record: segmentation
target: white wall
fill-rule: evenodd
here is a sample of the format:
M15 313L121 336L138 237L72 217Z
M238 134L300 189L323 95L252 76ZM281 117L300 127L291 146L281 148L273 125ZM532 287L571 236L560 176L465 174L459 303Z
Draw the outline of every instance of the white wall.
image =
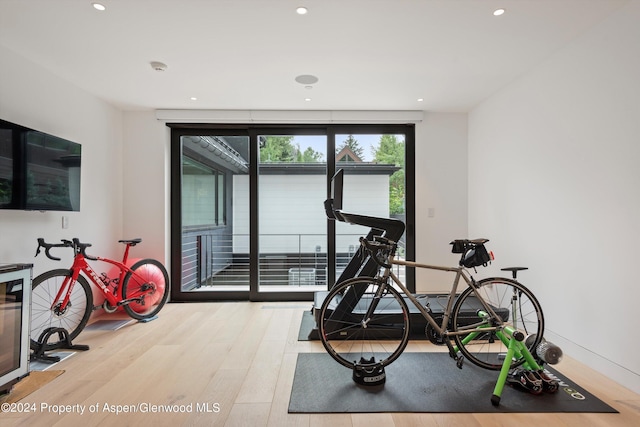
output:
M423 121L416 126L416 261L422 263L449 266L456 266L460 257L451 253L450 242L455 239L465 238L488 237L479 235L468 236L467 227L467 114L458 114L426 113ZM416 270L416 291L420 293L449 292L453 278L451 274L420 269ZM431 208L433 216L428 216Z
M59 252L63 257L63 262L50 261L44 255L34 258L38 236L54 242L75 237L93 244L94 253L114 257L120 249L116 241L122 237L122 114L116 109L25 59L18 54L0 46L0 118L80 143L82 148L81 212L48 212L0 211L0 263L19 262L34 263L34 275L53 268L61 268L71 266L72 251ZM69 229L62 229L62 218L63 214L69 218Z
M122 194L123 210L123 237L128 238L142 237L143 242L134 248L133 254L137 257L147 257L161 260L170 274L170 221L169 217L170 205L170 130L164 123L157 120L153 111L130 111L124 113L123 148L122 164L124 177Z
M638 284L636 247L640 234L640 87L640 55L637 47L640 36L640 2L630 2L627 6L473 110L469 117L469 229L472 234L489 236L497 258L496 266L525 265L531 268L521 276L541 301L547 322L547 337L561 345L566 353L585 362L635 391L640 393L640 347L635 330L640 292Z

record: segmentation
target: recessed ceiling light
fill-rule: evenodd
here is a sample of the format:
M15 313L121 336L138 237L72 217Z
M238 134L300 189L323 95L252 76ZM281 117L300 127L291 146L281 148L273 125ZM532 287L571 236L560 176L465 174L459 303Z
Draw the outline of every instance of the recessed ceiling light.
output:
M307 102L310 102L311 100L311 98L305 98L306 103Z
M498 9L496 9L493 13L494 16L500 16L504 14L506 10L502 8Z
M97 10L102 11L106 10L106 8L103 4L99 3L92 3L92 6Z
M196 97L190 97L190 100L195 101L199 98Z
M422 102L425 100L422 98L418 98L417 100L418 102Z
M297 8L296 9L296 13L298 13L300 15L304 15L308 13L308 9L305 7L299 7Z

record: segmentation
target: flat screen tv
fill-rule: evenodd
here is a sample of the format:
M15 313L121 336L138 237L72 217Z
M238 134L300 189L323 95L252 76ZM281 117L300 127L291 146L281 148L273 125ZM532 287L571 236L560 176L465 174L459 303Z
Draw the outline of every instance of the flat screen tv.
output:
M80 185L81 145L77 143L0 119L0 209L34 210L45 211L80 211Z

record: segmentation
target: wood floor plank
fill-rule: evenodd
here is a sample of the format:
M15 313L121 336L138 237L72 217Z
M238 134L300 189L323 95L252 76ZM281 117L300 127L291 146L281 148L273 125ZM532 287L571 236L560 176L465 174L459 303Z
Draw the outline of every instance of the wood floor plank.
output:
M241 404L234 404L234 405L225 425L231 427L259 427L267 425L270 408L270 403L243 403Z
M219 369L197 399L196 403L200 403L202 410L196 411L189 416L184 425L193 426L224 426L231 412L240 389L247 375L247 370L243 369Z
M432 414L399 413L397 414L392 414L394 425L410 427L440 426L437 422L437 418ZM463 426L466 427L474 427L473 423L468 423ZM461 427L464 425L462 424L460 424Z
M262 342L255 352L255 357L250 367L244 384L236 400L237 403L271 403L273 399L279 374L283 356L283 349L284 345L276 341L267 340Z
M543 426L564 427L567 425L555 414L526 413L512 414L475 414L474 417L479 423L478 425L485 427L517 425L519 427L538 427Z
M309 427L352 427L353 425L352 419L350 414L311 414L309 421Z
M259 305L253 305L251 311L245 313L246 317L246 321L242 322L243 328L239 330L232 336L225 336L226 339L232 340L233 344L222 365L222 369L249 368L255 356L255 353L260 344L268 322L270 317L274 314L274 310L261 310Z
M374 413L370 414L351 414L352 423L353 427L384 427L391 426L395 425L393 419L393 415L388 413Z
M304 426L309 426L310 423L309 414L288 414L288 409L295 370L297 358L297 354L284 353L273 398L268 424L271 427L282 427L289 426L293 427Z

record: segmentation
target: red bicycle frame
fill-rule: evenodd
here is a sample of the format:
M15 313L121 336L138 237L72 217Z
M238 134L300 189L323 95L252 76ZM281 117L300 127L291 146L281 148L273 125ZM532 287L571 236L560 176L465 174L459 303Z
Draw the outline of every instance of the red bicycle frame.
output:
M117 288L112 293L107 285L108 285L95 271L88 263L82 251L77 251L74 257L74 261L71 270L71 276L65 279L56 296L52 310L64 293L64 298L60 304L60 309L64 310L69 302L71 293L80 273L83 272L102 292L109 304L114 307L125 300L117 295ZM120 274L117 283L122 284L126 274L130 272L135 276L138 275L126 265L131 245L127 244L124 253L122 262L117 261L101 257L91 257L92 260L108 263L118 267ZM126 300L134 300L146 292L142 292L133 294ZM145 280L140 279L142 283Z

